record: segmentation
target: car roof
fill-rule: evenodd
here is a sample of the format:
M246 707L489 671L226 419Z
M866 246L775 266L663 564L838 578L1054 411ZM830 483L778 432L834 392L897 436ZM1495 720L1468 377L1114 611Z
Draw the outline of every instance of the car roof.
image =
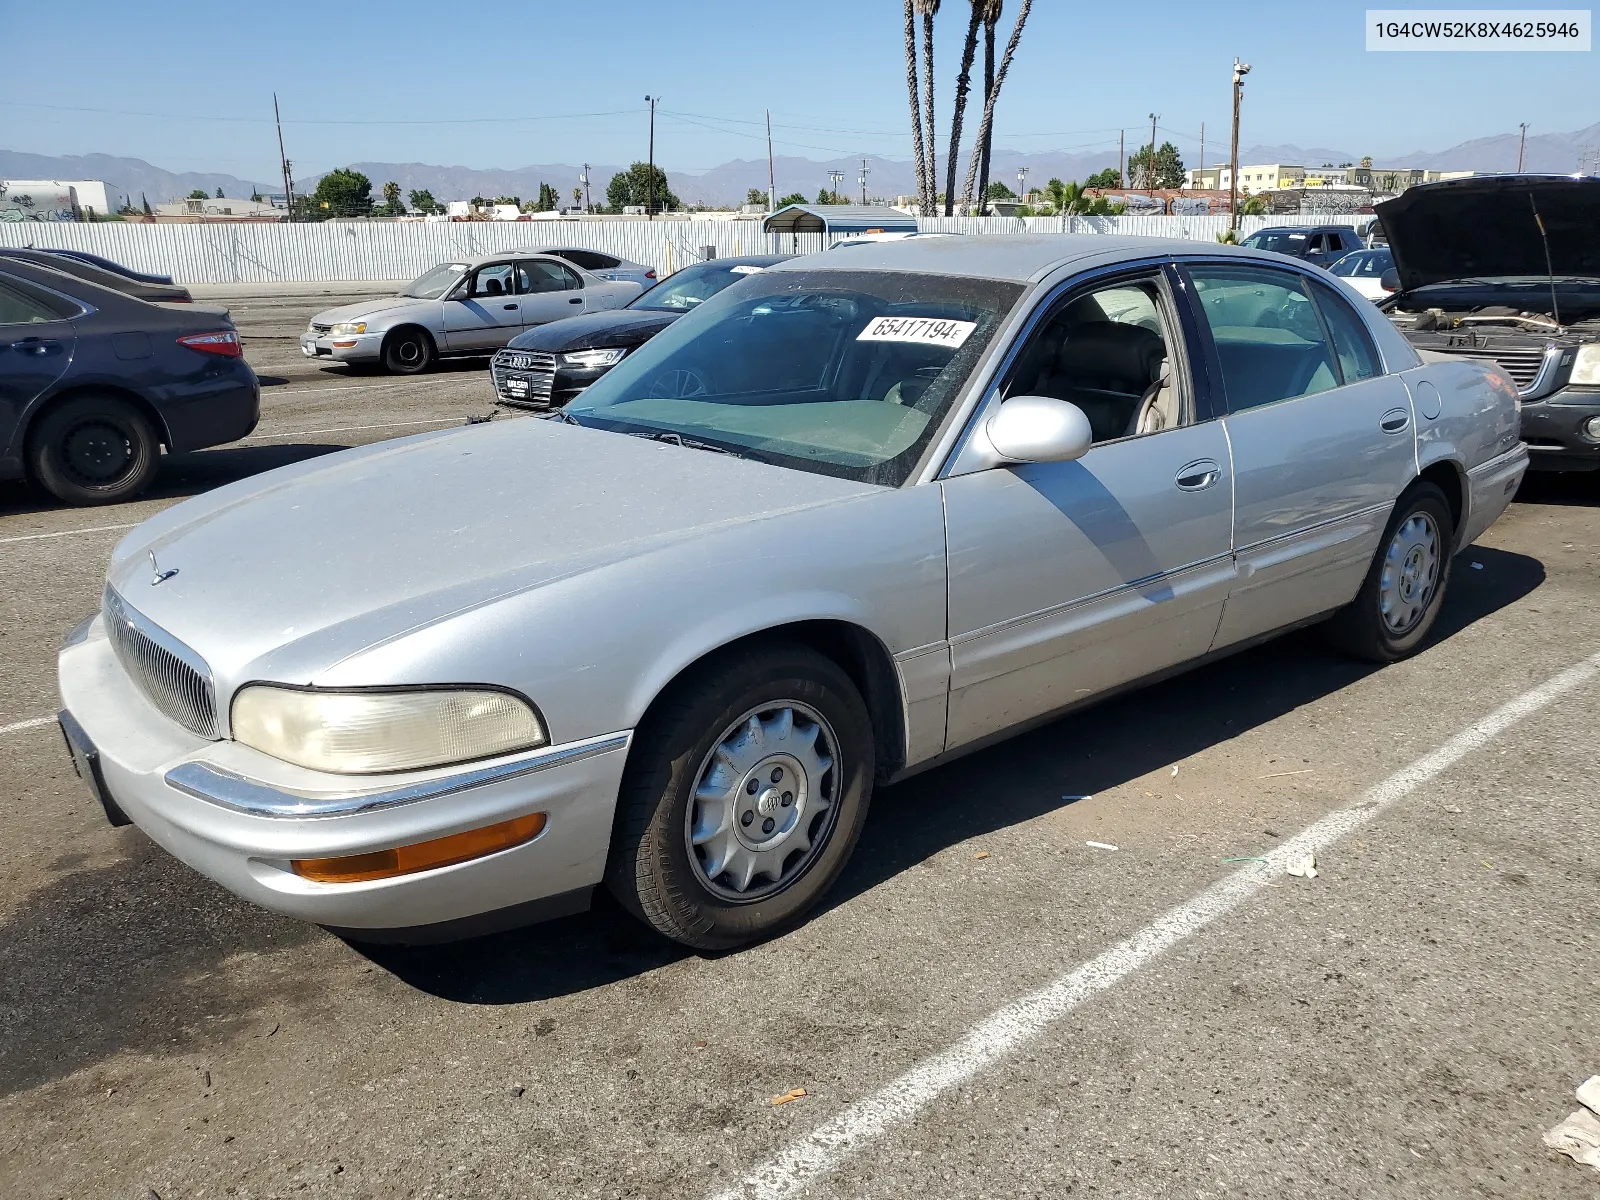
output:
M966 237L912 238L862 245L846 256L824 251L775 264L770 270L897 271L963 276L1031 283L1069 264L1088 266L1109 262L1223 254L1284 262L1283 257L1226 245L1169 238L1084 234L1023 234Z
M523 250L519 249L464 257L445 261L463 263L470 269L490 263L556 257L548 250ZM580 270L584 269L564 259L556 259L563 265Z

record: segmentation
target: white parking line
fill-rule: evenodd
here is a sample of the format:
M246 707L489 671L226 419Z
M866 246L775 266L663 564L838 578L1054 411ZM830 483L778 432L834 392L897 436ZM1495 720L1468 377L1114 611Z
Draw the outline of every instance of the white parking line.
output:
M1001 1008L972 1028L961 1040L854 1104L749 1173L742 1182L716 1194L716 1200L776 1200L797 1196L878 1137L913 1118L945 1092L964 1083L1039 1036L1055 1020L1144 967L1169 948L1234 910L1284 873L1289 862L1318 851L1346 836L1527 716L1594 678L1600 670L1600 655L1594 655L1515 698L1369 790L1356 805L1332 812L1263 857L1267 860L1239 870L1166 913L1130 937L1036 991Z
M401 422L293 431L267 434L255 434L242 440L251 441L320 434L430 425L465 424L465 420L459 416L445 419Z
M0 726L0 735L24 731L56 723L57 718L53 716L35 718Z
M0 538L0 544L5 544L55 538L78 534L131 529L135 525L131 523L96 527L89 527L46 533Z
M286 395L328 392L346 392L352 390L367 390L383 387L391 387L405 381L393 380L387 382L364 385L341 385L285 390L281 391L268 387L262 388L262 399L268 399Z

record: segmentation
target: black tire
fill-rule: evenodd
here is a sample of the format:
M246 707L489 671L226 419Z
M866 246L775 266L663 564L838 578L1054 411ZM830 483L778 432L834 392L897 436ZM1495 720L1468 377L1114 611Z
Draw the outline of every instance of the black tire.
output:
M768 937L798 919L820 899L842 871L857 841L869 805L874 775L874 736L868 710L852 681L833 661L802 645L777 642L747 647L711 661L678 684L656 704L636 736L621 788L606 884L626 909L667 937L698 950L721 951ZM815 797L832 801L819 810L809 791L802 790L791 818L778 807L778 777L748 805L774 803L760 811L788 821L791 830L803 827L813 847L786 852L776 879L748 879L742 894L728 872L707 880L704 848L690 848L693 795L705 770L717 770L711 756L741 719L754 712L780 730L784 705L794 706L791 726L753 754L765 755L747 773L767 778L773 758L783 758L789 732L808 733L815 724L818 749L834 741L831 772L818 773ZM748 781L729 768L731 806L744 805ZM779 827L776 851L800 843ZM761 838L759 824L741 837ZM810 721L801 710L808 709L821 721ZM801 789L813 787L802 771ZM733 835L736 818L723 826Z
M1395 662L1417 652L1434 624L1446 593L1453 558L1455 530L1450 507L1442 491L1435 484L1418 481L1402 495L1384 531L1378 551L1356 598L1328 621L1326 631L1334 645L1352 656L1379 663ZM1413 521L1430 522L1437 542L1436 564L1430 591L1422 597L1420 587L1411 594L1420 599L1420 611L1398 624L1385 616L1384 595L1395 596L1394 587L1404 585L1403 572L1408 559L1397 535Z
M407 326L394 330L385 337L382 350L382 361L385 369L392 374L409 375L424 373L432 367L436 359L436 350L433 340L427 332L419 327Z
M52 495L65 503L83 506L115 503L132 498L147 487L159 464L160 438L150 420L136 406L115 396L86 394L69 398L48 410L30 433L26 450L31 478Z

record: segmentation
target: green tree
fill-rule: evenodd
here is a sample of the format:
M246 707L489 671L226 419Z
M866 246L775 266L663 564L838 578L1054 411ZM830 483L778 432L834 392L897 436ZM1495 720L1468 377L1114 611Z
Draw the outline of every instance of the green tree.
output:
M408 197L411 208L425 214L436 214L445 211L443 207L436 202L429 189L411 190Z
M193 189L187 198L192 199L205 200L211 198L203 189Z
M1091 175L1084 182L1084 188L1116 188L1122 186L1121 178L1117 170L1110 168Z
M539 193L535 211L549 212L558 210L560 206L560 196L554 186L541 182L539 186Z
M313 194L309 214L312 220L324 220L336 217L363 217L371 215L373 208L370 180L363 174L352 169L340 168L330 172L320 179Z
M385 202L380 211L382 215L391 216L400 216L405 214L406 210L405 205L402 200L400 185L394 181L385 182L382 190Z
M836 203L834 196L827 188L820 189L815 203L819 205L830 205Z
M217 199L221 199L225 198L223 188L219 186L216 190L215 197Z
M582 191L581 187L574 187L572 192L573 206L574 209L580 208L582 204Z
M614 212L629 206L643 206L648 211L670 211L682 208L682 202L671 190L664 170L644 162L634 162L627 171L614 174L607 188L607 202Z
M1003 181L996 180L989 182L985 195L986 200L992 201L997 200L1016 200L1016 196Z
M751 188L747 190L746 205L757 206L765 208L768 201L768 197L766 193L756 188Z
M780 209L790 205L807 203L806 198L802 193L794 192L781 197L777 201L777 207Z
M145 193L141 192L141 197L142 211L145 216L153 216L153 211Z
M1149 166L1151 156L1148 146L1143 147L1128 158L1128 176L1133 186L1144 188L1177 188L1182 186L1185 180L1185 168L1174 144L1169 141L1162 144L1156 151L1153 178Z

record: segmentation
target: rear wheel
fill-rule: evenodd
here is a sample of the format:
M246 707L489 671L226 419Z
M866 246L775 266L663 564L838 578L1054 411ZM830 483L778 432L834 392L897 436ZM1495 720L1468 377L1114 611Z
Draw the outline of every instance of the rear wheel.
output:
M161 442L150 420L133 404L113 396L81 395L67 400L46 412L28 440L28 459L32 477L54 497L72 505L94 505L114 503L131 498L147 486L158 467Z
M405 375L423 373L431 367L435 358L435 348L432 340L424 330L416 327L405 327L392 332L383 340L382 359L384 366L390 373Z
M1449 505L1442 491L1433 483L1417 482L1403 494L1385 530L1380 548L1356 598L1329 621L1327 631L1336 645L1354 656L1378 662L1392 662L1413 654L1420 648L1438 615L1448 583L1454 542L1454 525Z
M838 877L855 845L871 797L874 739L865 703L847 675L832 661L803 646L778 644L744 651L711 665L674 689L640 729L624 776L607 884L626 908L666 936L700 950L723 950L771 935L810 909Z

